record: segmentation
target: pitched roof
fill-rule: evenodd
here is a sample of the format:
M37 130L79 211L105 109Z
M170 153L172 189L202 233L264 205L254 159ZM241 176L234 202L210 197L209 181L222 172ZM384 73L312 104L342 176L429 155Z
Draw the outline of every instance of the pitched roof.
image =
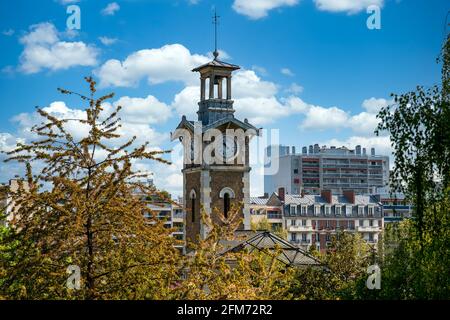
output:
M214 59L214 60L195 68L192 71L194 72L199 71L204 68L209 67L213 67L224 68L233 70L237 70L241 68L240 67L236 65L228 63L218 60Z

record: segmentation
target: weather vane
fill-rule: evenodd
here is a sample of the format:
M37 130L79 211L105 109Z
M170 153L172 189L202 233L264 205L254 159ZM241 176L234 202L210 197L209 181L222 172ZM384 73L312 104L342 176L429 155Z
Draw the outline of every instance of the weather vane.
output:
M217 47L217 27L219 23L219 18L221 17L217 15L216 9L214 9L213 24L214 24L215 32L215 49L213 53L214 57L215 61L216 60L219 54Z

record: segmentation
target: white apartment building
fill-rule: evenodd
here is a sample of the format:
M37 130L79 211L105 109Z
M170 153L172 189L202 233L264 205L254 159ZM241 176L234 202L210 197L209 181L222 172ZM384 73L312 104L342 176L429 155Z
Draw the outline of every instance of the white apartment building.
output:
M281 146L271 146L266 149L266 154L269 162L265 167L275 167L278 160L278 170L273 174L269 174L266 169L264 180L264 192L268 194L275 192L280 188L284 188L287 194L297 195L302 193L319 195L321 190L330 190L335 194L342 194L347 190L352 190L359 194L370 194L377 188L387 186L389 178L389 156L376 155L375 149L371 148L370 153L359 145L353 150L343 147L321 147L317 144L302 148L302 153L297 153L295 147Z

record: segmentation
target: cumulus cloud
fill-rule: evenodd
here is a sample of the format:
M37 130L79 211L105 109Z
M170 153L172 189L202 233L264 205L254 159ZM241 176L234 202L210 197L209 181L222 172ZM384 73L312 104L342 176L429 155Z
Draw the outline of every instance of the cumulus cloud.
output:
M109 3L106 7L101 10L101 14L106 16L109 15L113 15L118 11L120 10L120 5L115 2L111 2L113 3Z
M306 129L325 130L331 127L337 128L346 127L348 119L348 115L345 111L341 109L336 107L326 108L319 106L312 106L307 111L304 120L300 126L302 129Z
M99 37L100 42L104 45L108 46L113 44L117 42L119 40L116 38L112 38L104 36L100 36L102 37Z
M125 60L121 61L114 59L108 60L99 68L94 72L100 78L100 86L132 87L137 85L141 79L146 78L149 84L156 84L168 81L180 81L186 84L194 84L198 77L190 70L210 60L207 56L195 54L191 54L189 50L182 45L178 44L171 44L155 49L146 49L135 52L128 56Z
M24 45L24 49L20 57L20 63L19 70L27 74L31 74L36 73L44 69L48 69L53 71L67 69L76 66L93 66L97 64L98 51L94 46L88 45L82 42L72 42L60 41L60 35L53 24L47 22L31 26L29 32L19 40Z
M393 100L388 100L381 98L378 99L373 97L372 98L364 100L362 104L362 106L367 112L372 114L376 114L383 108L384 108L393 103Z
M266 17L268 14L268 12L274 9L286 6L294 6L300 1L296 0L254 0L250 1L246 0L234 0L233 6L232 6L234 10L238 13L246 16L252 19L258 19Z
M295 76L295 74L288 68L282 68L280 71L283 75L291 77Z
M122 97L114 103L115 106L119 105L123 107L121 113L121 117L127 121L132 123L147 124L153 124L162 123L166 121L171 115L171 111L169 106L150 95L145 98L133 98L126 96Z
M376 128L380 120L376 116L380 109L384 106L389 105L392 101L381 98L379 99L371 98L363 101L362 106L366 111L353 115L337 107L328 108L319 106L315 106L309 109L305 114L305 118L300 125L300 128L305 129L313 129L320 130L335 129L337 130L345 128L350 129L356 133L368 136L373 135Z
M368 7L372 5L376 5L382 7L384 3L384 0L314 0L316 6L319 10L333 12L345 12L351 14L357 13L364 10Z

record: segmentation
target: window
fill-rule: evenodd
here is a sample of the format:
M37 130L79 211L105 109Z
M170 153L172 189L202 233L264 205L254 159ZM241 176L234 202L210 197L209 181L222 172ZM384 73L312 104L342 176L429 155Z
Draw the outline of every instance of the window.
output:
M196 207L195 203L196 197L196 193L194 189L192 189L189 195L189 196L191 200L191 221L194 222L195 222Z
M302 220L302 226L306 226L307 221L306 220Z
M291 233L291 241L295 242L296 240L296 233Z
M303 242L307 242L307 234L306 233L302 233L302 240Z
M301 207L301 213L302 215L306 215L307 213L307 206L303 205Z
M326 236L326 240L327 242L331 241L331 237L329 233L327 233Z
M331 207L329 206L325 206L325 215L329 216L331 213Z
M335 206L335 214L337 215L341 215L341 206Z
M358 214L359 216L363 216L364 214L364 207L362 206L358 206Z
M298 169L294 169L294 174L298 174Z
M296 221L297 220L293 219L291 221L291 226L296 226Z
M346 216L351 216L352 214L352 206L350 205L346 205Z
M227 192L226 194L225 192L223 200L224 202L224 216L227 220L228 216L228 213L230 209L230 196Z
M369 242L374 242L374 237L373 233L369 233Z
M370 206L368 208L368 214L369 216L373 216L374 214L374 207Z
M195 198L192 198L191 201L191 213L192 211L191 217L192 222L195 222Z
M295 215L296 213L296 206L294 205L290 205L290 213L291 215Z
M314 208L314 213L317 217L320 213L320 205L316 205Z
M330 228L330 221L328 220L326 220L326 227L327 229Z

